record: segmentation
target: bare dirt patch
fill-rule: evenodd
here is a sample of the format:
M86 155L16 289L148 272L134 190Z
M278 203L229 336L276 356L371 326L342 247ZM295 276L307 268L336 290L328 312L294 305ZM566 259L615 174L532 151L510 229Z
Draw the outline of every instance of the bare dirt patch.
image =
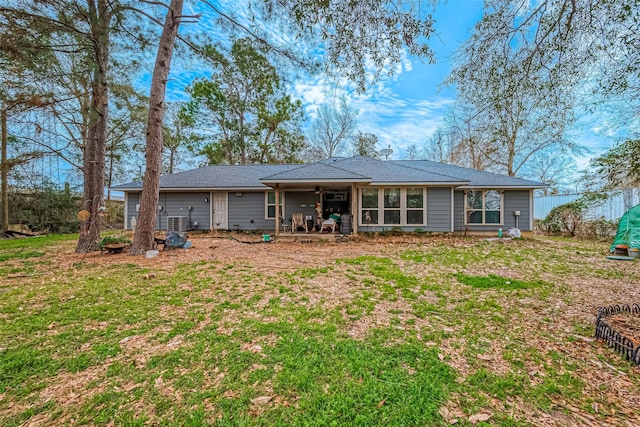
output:
M288 271L308 267L316 268L333 262L339 258L367 255L383 255L395 252L398 247L425 246L447 243L456 246L467 246L473 244L469 240L444 237L423 238L396 236L386 236L382 238L355 237L346 242L323 242L311 243L289 242L262 242L260 236L240 233L231 233L218 236L206 234L190 236L192 247L188 249L161 250L158 257L148 259L143 256L129 256L126 252L118 254L110 254L106 252L97 252L89 254L74 253L73 242L69 244L69 249L61 252L55 257L59 267L66 268L79 263L90 265L134 264L143 267L169 269L179 264L206 261L236 264L246 262L263 272Z

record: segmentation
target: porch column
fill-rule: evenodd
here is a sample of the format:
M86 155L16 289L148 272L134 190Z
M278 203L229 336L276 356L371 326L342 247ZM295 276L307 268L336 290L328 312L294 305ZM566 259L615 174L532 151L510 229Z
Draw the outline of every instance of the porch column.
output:
M352 183L351 193L352 195L351 207L352 219L352 234L357 236L358 214L357 208L358 204L357 201L358 197L356 183Z
M275 187L275 235L276 237L279 235L280 213L279 204L280 195L279 184L276 184Z

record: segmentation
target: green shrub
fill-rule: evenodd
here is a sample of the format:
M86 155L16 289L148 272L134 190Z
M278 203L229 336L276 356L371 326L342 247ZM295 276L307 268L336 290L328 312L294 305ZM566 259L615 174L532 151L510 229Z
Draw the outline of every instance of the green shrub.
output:
M554 207L544 219L540 223L542 229L549 234L557 234L562 232L566 232L573 237L579 229L583 227L585 221L584 216L588 209L601 203L608 197L603 193L586 193L585 195L571 202Z
M133 242L132 241L122 236L106 235L99 241L98 245L101 250L107 245L116 244L130 244Z

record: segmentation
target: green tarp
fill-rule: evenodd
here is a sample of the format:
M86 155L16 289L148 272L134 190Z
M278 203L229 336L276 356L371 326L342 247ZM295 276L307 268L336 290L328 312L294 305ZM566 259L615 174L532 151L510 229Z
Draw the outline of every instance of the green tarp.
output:
M626 245L630 248L636 248L640 249L640 205L636 205L628 210L622 217L620 220L617 232L613 242L610 248L611 252L613 252L616 246L620 244Z

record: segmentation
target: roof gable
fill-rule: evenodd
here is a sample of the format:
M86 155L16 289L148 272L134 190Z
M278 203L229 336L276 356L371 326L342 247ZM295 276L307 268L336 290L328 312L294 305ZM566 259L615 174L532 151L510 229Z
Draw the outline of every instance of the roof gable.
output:
M367 174L363 174L346 169L327 162L320 161L315 163L303 165L296 168L281 172L279 172L263 178L260 181L267 183L290 182L294 181L297 182L326 182L330 181L335 182L367 182L371 180Z

